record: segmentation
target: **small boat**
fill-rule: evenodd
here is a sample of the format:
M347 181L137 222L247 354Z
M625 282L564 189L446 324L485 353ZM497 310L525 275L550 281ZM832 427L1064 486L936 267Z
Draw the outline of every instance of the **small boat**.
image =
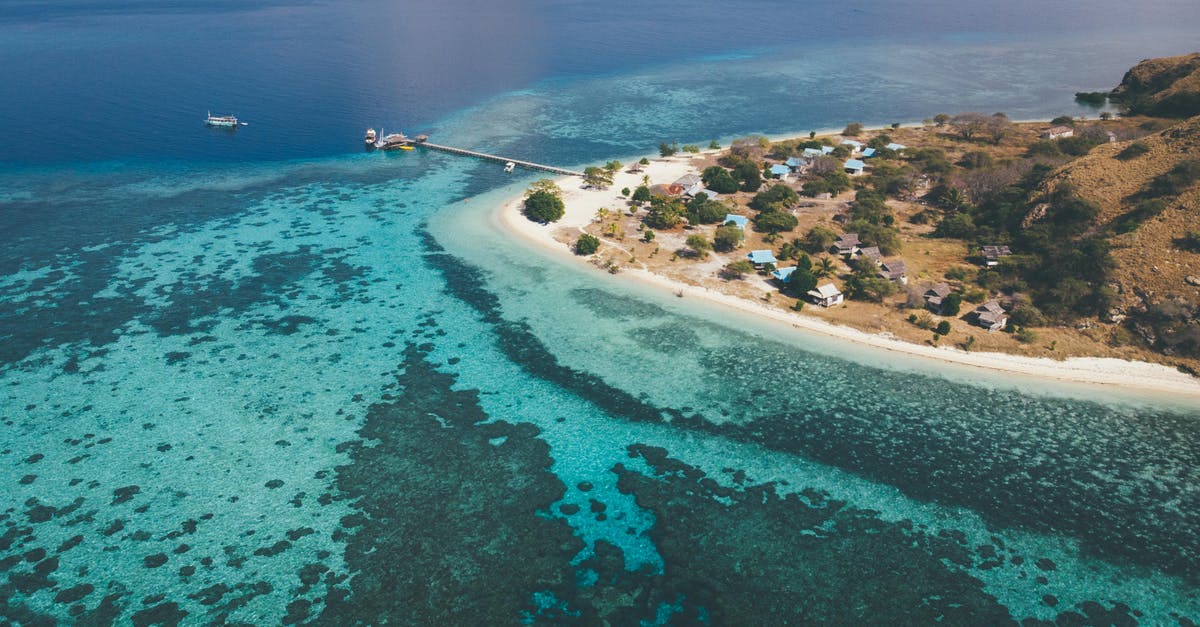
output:
M410 151L414 150L414 147L408 144L403 144L399 146L399 150Z
M374 148L377 140L376 130L372 128L368 128L365 135L365 144L367 148Z
M507 161L504 167L504 173L512 173L515 168L515 163L511 161Z
M405 146L408 146L409 140L403 133L394 133L385 135L375 144L377 148L384 150L404 149Z
M214 116L208 111L205 122L207 126L227 128L235 128L240 125L244 126L248 124L240 121L234 116Z

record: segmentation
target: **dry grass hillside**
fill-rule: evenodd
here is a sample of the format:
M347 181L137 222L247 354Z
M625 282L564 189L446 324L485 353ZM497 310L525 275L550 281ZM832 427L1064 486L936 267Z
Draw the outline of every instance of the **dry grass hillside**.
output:
M1200 229L1200 185L1193 185L1180 194L1166 199L1166 210L1142 223L1130 232L1111 236L1113 255L1118 265L1113 274L1124 308L1131 309L1167 300L1181 300L1192 308L1200 304L1200 287L1186 283L1188 276L1200 276L1200 254L1182 249L1174 243L1187 232ZM1200 115L1180 124L1136 141L1147 150L1138 156L1124 159L1117 157L1134 142L1122 142L1103 145L1063 167L1047 184L1052 187L1068 181L1080 196L1095 203L1100 209L1096 222L1097 227L1110 229L1133 209L1136 196L1156 178L1166 174L1184 159L1200 159Z
M1113 98L1122 102L1129 111L1140 114L1185 117L1200 114L1200 52L1187 55L1144 60L1127 72L1121 83L1112 93Z

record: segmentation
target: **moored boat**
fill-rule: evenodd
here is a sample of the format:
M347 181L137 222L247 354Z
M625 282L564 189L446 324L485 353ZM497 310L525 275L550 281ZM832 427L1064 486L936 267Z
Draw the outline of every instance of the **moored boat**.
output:
M385 150L406 149L411 149L411 146L408 146L409 138L402 133L395 133L385 135L375 144L377 148Z
M377 141L377 137L375 129L372 128L368 128L365 135L365 144L367 148L374 148Z
M504 167L504 173L512 173L515 168L515 163L511 161L507 161Z
M227 116L215 116L208 112L205 122L207 126L227 128L235 128L239 125L239 121L236 116L229 115Z

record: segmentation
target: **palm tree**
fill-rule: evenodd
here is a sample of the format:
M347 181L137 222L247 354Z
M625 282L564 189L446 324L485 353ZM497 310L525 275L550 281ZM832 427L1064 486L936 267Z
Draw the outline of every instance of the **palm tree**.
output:
M836 266L832 260L827 257L823 257L813 268L813 273L817 278L821 278L833 276L836 272Z

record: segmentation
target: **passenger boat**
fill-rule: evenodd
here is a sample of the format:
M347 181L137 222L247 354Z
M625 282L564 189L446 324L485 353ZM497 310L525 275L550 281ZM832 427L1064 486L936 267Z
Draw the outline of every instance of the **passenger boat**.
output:
M246 125L246 123L240 123L236 116L214 116L208 111L205 122L207 126L227 128L235 128L240 125Z
M367 148L374 148L377 140L376 130L372 128L368 128L365 135L365 144Z
M411 146L408 146L409 139L402 133L395 133L384 135L381 140L375 143L376 147L385 150L406 149L411 149Z

